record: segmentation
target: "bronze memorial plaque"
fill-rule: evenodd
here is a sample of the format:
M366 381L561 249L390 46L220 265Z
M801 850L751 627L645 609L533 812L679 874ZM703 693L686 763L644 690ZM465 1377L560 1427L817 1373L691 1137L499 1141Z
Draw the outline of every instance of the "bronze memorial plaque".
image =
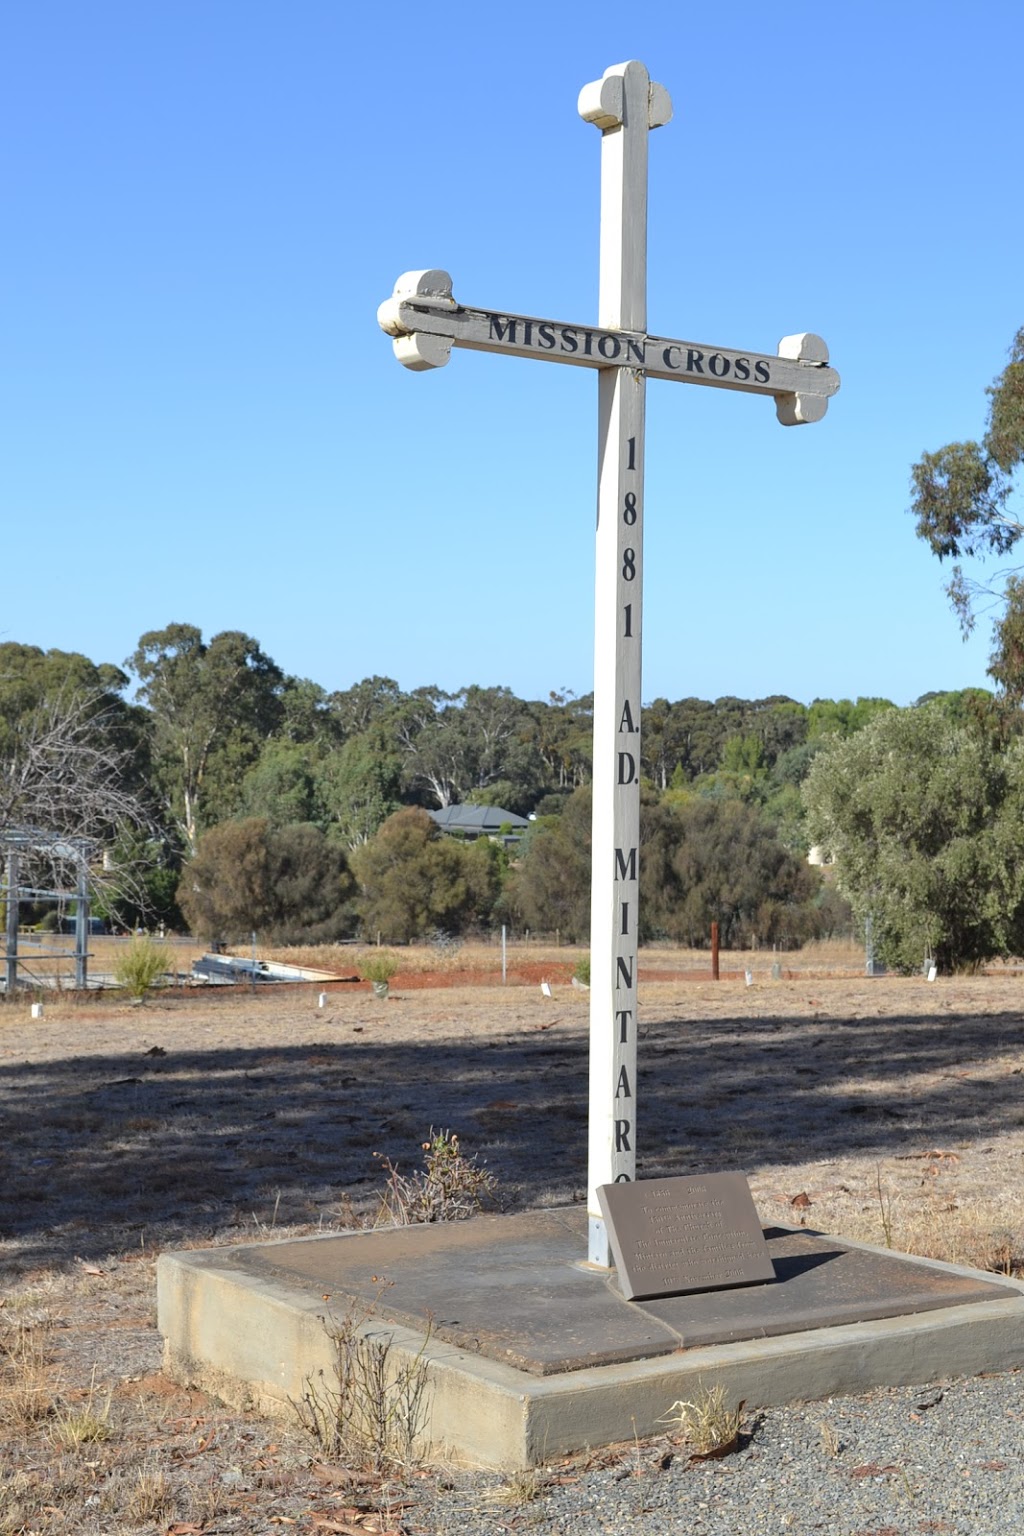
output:
M607 1226L622 1296L632 1299L736 1287L772 1280L776 1277L745 1176L738 1173L718 1173L699 1176L677 1177L602 1185L597 1192Z

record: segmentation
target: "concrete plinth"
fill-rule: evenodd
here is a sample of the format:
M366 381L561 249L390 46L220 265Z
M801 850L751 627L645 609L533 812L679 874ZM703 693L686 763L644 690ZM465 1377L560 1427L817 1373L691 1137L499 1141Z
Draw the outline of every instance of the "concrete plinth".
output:
M765 1229L776 1278L760 1286L635 1302L622 1299L611 1273L586 1266L586 1213L572 1209L165 1255L158 1263L159 1324L171 1375L206 1386L230 1402L280 1411L301 1398L308 1378L335 1371L332 1321L359 1315L364 1335L389 1338L394 1361L421 1358L428 1376L423 1449L496 1469L526 1467L558 1454L659 1432L672 1401L720 1381L732 1399L755 1407L1024 1365L1024 1284L789 1228Z

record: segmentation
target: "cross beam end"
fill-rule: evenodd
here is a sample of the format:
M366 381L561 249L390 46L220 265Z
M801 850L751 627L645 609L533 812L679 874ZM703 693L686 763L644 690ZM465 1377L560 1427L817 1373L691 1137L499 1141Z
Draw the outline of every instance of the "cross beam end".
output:
M457 309L452 293L451 275L440 269L424 269L404 273L397 279L392 296L378 307L377 317L380 328L393 337L393 350L398 361L414 372L443 366L449 361L452 343L451 339L422 332L410 332L407 319L402 314L402 305L413 304L421 310L443 313Z
M793 360L821 364L829 364L829 349L823 338L815 333L799 333L781 338L778 347L778 356Z
M813 423L824 418L829 403L826 396L797 393L786 393L775 396L776 415L780 423L787 426Z
M777 419L784 425L796 425L813 423L824 418L828 404L828 396L820 394L810 394L798 391L794 393L783 393L775 397ZM823 338L814 333L798 333L781 338L778 347L778 357L825 367L829 361L829 350Z
M583 87L578 97L578 113L584 120L593 123L604 132L623 126L627 120L629 95L638 89L646 99L646 127L652 129L668 123L673 115L670 95L662 85L652 82L644 65L638 61L631 61L608 68L601 79Z

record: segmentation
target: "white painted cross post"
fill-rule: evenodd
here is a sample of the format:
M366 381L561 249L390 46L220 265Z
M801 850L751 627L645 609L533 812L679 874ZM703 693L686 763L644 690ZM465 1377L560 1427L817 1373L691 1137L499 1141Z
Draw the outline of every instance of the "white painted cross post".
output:
M595 630L588 1202L590 1262L605 1268L611 1263L608 1240L596 1193L600 1185L634 1179L636 1151L637 938L639 859L643 495L645 383L648 376L771 396L783 425L820 421L840 383L821 338L809 333L784 337L775 356L706 346L647 333L646 264L648 132L672 118L671 98L638 61L612 67L579 94L579 113L602 132L599 323L589 326L463 306L454 301L450 275L437 269L405 273L377 314L400 362L414 371L444 366L453 345L598 369L599 414Z

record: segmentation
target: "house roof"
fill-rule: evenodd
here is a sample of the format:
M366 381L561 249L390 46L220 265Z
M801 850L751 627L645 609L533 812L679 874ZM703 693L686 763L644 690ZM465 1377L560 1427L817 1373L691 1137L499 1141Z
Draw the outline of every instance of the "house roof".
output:
M459 804L428 812L442 829L449 832L459 831L481 835L497 835L503 826L510 826L515 829L523 829L529 826L528 819L499 807L470 804Z

